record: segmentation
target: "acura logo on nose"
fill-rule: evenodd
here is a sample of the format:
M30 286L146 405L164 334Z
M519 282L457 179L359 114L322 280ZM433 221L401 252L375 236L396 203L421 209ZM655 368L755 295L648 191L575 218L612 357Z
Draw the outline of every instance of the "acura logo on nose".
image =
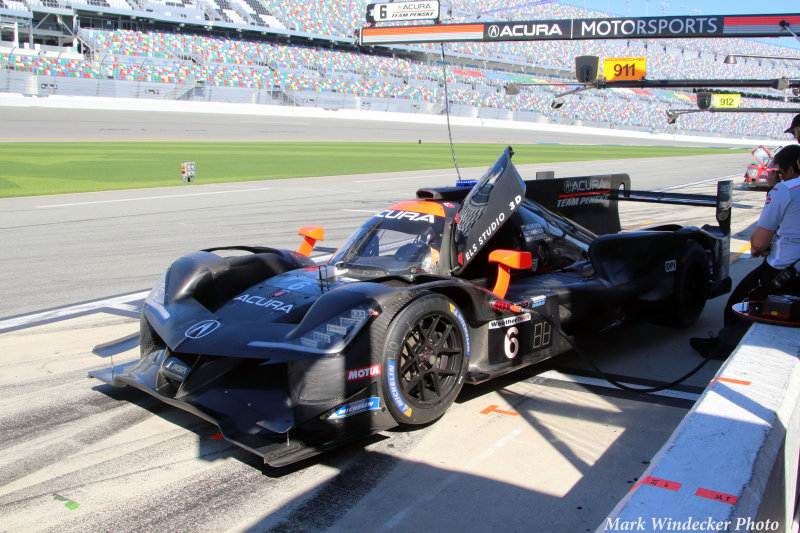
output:
M495 25L493 25L489 27L487 32L489 37L492 38L496 38L500 35L500 30L499 26Z
M208 320L197 323L186 330L185 335L187 338L198 339L208 335L217 329L221 324L216 320Z

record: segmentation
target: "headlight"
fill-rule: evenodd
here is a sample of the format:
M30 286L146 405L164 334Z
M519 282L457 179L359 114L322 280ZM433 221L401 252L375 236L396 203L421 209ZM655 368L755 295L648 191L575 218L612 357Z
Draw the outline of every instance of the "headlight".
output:
M300 343L304 346L326 352L340 351L348 343L370 318L372 310L366 307L357 307L344 312L323 325L303 335L300 339Z
M164 319L169 318L170 314L165 308L166 302L166 279L167 275L166 271L152 289L145 300L145 305L157 313Z
M746 173L746 177L753 178L751 177L756 177L758 172L758 169L754 167L748 167Z

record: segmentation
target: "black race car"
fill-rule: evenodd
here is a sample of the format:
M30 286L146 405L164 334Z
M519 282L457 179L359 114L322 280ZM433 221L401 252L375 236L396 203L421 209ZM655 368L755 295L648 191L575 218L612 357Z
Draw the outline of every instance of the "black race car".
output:
M523 181L511 161L512 151L508 147L480 181L467 187L420 188L415 199L398 203L368 219L324 265L308 258L323 229L303 227L304 243L297 252L263 247L231 247L199 251L178 259L146 298L140 322L141 360L91 373L97 378L117 386L130 385L216 424L225 438L257 454L273 467L288 464L340 444L402 424L426 424L442 416L466 382L478 383L570 350L569 337L615 328L630 319L648 318L668 325L687 326L696 320L708 299L730 291L728 269L731 182L719 183L717 196L634 192L627 174ZM672 225L621 233L617 204L619 199L716 206L719 226L701 228Z

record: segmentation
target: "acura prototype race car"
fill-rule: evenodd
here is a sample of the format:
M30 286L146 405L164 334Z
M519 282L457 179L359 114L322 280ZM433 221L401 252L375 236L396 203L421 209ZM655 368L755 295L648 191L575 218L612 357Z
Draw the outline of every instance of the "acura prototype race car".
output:
M759 146L751 152L754 162L749 164L744 175L743 188L755 189L758 188L770 188L768 177L778 174L778 169L772 162L775 154L781 149L779 148L772 152L764 146Z
M343 443L400 425L423 425L441 417L466 383L479 383L570 350L570 337L604 331L639 317L682 328L696 321L708 299L729 291L728 263L732 182L720 182L715 196L630 191L630 178L624 174L523 181L511 161L513 151L509 147L475 185L419 189L415 198L398 203L366 220L324 265L310 259L315 242L323 237L322 227L304 227L299 233L306 237L298 251L240 246L197 251L175 261L146 299L141 316L139 360L91 373L114 386L130 385L216 424L226 439L261 456L270 466L286 465ZM621 233L617 203L623 199L716 207L718 226L684 227L674 224Z

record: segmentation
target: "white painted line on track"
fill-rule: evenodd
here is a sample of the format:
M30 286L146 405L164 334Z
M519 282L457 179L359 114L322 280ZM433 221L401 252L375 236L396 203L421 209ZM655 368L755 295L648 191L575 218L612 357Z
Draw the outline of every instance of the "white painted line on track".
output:
M410 176L387 178L377 179L361 180L357 180L352 183L365 183L378 182L393 181L415 179L424 179L440 177L455 177L455 175L451 173L446 174L438 174L424 175Z
M125 311L134 313L138 313L141 311L141 307L136 305L128 304L116 304L118 305L108 306L121 311Z
M267 120L263 121L255 120L240 120L239 123L246 124L278 125L301 126L307 126L313 124L310 122L304 122L282 121L271 121Z
M564 374L555 370L551 370L537 375L537 377L579 384L595 386L621 390L604 379ZM650 393L649 394L673 398L695 401L699 398L700 394L697 394L667 389L666 390ZM628 383L620 382L624 385L634 388L647 388L640 385Z
M66 317L103 308L117 308L127 311L131 309L129 302L140 300L146 297L150 292L149 290L136 293L71 306L17 317L0 321L0 332L40 322L52 320Z
M114 203L134 201L146 201L160 199L173 199L185 197L221 194L239 193L243 192L264 191L274 189L271 187L262 187L258 188L254 188L231 190L191 193L145 197L141 197L117 199L70 203L64 204L41 205L35 207L45 209L45 208L64 207L79 206L95 204Z
M689 187L723 180L728 179L739 177L744 175L734 174L730 175L713 178L708 179L695 182L667 187L653 190L655 192L660 192Z

